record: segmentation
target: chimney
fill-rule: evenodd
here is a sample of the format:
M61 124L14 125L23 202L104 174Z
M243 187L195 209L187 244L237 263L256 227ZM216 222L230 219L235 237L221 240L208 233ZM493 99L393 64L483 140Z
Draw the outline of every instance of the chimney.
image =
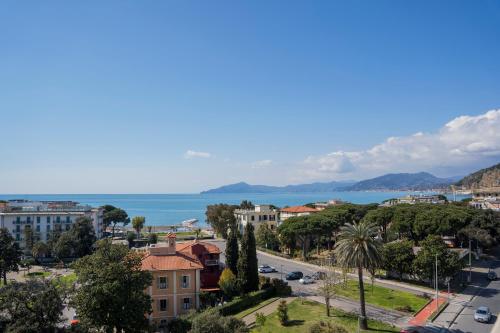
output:
M155 256L164 255L175 255L176 253L176 235L173 233L169 233L166 237L166 243L159 243L150 245L149 251L151 255L157 255Z

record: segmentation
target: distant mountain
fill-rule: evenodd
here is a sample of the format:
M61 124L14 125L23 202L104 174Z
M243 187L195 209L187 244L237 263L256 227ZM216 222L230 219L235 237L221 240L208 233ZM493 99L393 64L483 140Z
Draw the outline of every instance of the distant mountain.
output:
M469 175L459 181L454 185L467 189L475 189L483 187L489 187L500 186L500 163L495 165L488 168L482 169Z
M280 186L253 185L243 182L227 185L217 188L201 192L202 194L211 193L294 193L348 191L394 190L427 190L441 188L445 188L457 181L457 177L447 178L438 178L429 173L423 172L411 174L411 173L388 174L378 177L358 182L351 181L347 182L339 182L335 181L323 183L318 182L309 184Z
M454 178L439 178L427 172L422 172L418 173L408 173L388 174L378 177L366 180L364 180L350 186L344 188L343 190L350 191L388 190L427 190L441 188L446 188L454 182Z
M344 187L352 185L355 182L341 182L331 181L333 182L322 183L316 182L318 183L296 185L278 186L253 185L243 182L227 185L201 192L202 194L213 193L277 193L322 192L330 192L337 191Z

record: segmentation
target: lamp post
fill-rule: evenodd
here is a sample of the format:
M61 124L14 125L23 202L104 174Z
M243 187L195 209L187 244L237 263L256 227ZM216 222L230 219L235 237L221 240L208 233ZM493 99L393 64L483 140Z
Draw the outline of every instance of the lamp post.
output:
M436 253L435 258L435 272L436 280L435 278L436 296L436 313L438 310L438 299L439 295L438 286L438 256Z
M281 264L280 275L281 280L283 280L283 264Z
M469 239L469 268L468 283L471 283L472 267L472 254L471 239Z

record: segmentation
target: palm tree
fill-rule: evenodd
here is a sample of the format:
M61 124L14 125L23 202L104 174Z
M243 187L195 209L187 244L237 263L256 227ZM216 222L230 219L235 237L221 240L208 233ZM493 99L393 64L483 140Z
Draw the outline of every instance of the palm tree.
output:
M337 260L340 266L346 269L357 268L358 272L358 277L360 300L360 310L359 325L361 329L366 330L367 326L364 291L363 276L363 269L370 269L377 266L380 262L381 244L379 240L375 239L378 233L378 229L376 225L367 222L362 220L358 223L348 224L342 226L334 250Z

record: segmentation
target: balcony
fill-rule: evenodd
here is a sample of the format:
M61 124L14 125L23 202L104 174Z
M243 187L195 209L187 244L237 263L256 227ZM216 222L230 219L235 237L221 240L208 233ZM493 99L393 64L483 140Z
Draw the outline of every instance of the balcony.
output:
M215 266L219 265L219 260L215 259L208 259L206 260L205 261L205 266Z

